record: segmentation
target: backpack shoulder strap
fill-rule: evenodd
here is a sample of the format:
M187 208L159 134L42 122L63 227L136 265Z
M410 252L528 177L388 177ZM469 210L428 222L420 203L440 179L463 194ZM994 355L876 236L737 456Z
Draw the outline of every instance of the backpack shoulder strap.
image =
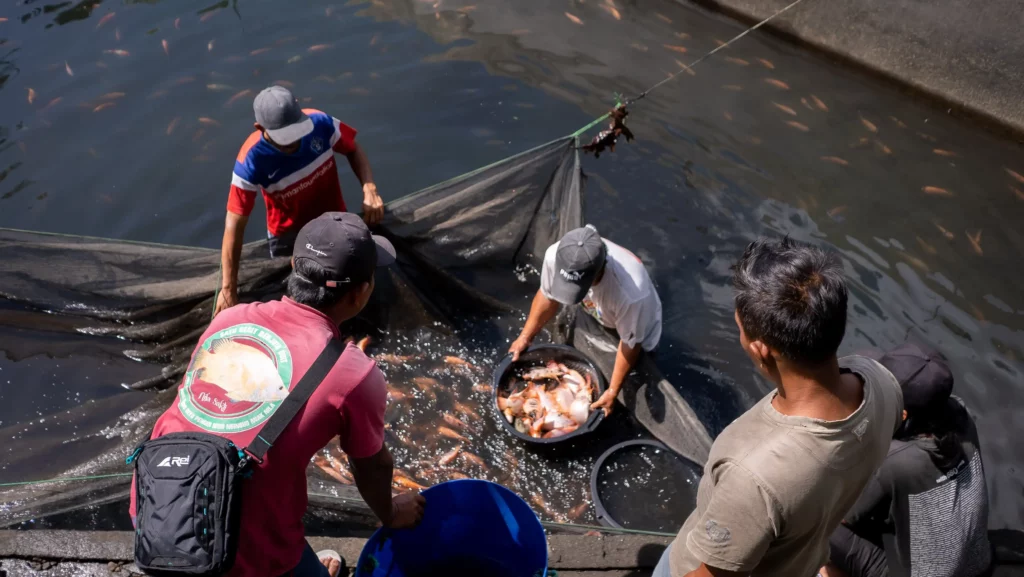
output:
M253 460L262 463L263 458L269 449L303 406L334 366L344 350L345 344L338 339L332 338L300 380L296 386L281 403L277 409L256 435L245 451Z

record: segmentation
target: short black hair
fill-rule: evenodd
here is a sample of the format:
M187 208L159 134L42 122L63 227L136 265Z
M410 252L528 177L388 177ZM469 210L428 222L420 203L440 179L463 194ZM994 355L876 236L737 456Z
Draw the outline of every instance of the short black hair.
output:
M847 317L848 292L841 263L835 254L813 246L786 238L780 240L759 239L749 244L734 269L735 307L742 326L749 340L759 340L791 361L806 365L818 365L835 356L844 336Z
M295 259L293 269L287 280L286 295L296 302L324 312L343 298L351 287L330 287L324 286L329 277L325 269L319 264L309 259L302 258Z

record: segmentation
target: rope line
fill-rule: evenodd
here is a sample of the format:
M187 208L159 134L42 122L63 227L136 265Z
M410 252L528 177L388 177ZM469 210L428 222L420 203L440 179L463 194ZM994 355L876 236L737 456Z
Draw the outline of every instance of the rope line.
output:
M37 485L55 483L66 481L76 481L93 480L106 478L125 477L131 477L134 473L116 473L111 474L88 476L68 477L64 477L41 480L16 482L0 483L0 487L7 487L22 486Z
M541 521L541 525L548 528L560 529L593 530L605 533L612 533L642 535L661 537L675 537L675 534L662 532L623 528L619 528L591 525ZM0 483L0 487L8 487L38 485L70 481L78 481L95 480L107 478L123 478L132 477L132 472L99 475L55 478L42 480ZM352 499L326 493L308 492L309 496L314 497L326 498L344 502L352 502Z

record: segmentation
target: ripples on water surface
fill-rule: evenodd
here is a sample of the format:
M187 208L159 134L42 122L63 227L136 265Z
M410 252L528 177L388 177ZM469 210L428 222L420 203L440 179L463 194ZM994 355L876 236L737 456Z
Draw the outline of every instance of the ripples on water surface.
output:
M251 126L251 98L270 82L290 86L307 105L324 109L359 129L383 195L389 200L570 132L610 107L614 93L634 94L741 31L737 23L673 2L486 2L378 0L352 3L246 1L209 4L189 2L27 2L9 6L0 27L0 226L217 247L232 161ZM729 267L747 242L759 234L785 235L833 246L842 253L853 290L845 352L919 339L941 349L954 364L958 392L978 415L993 505L992 526L1022 528L1022 455L1015 443L1024 402L1024 303L1020 298L1024 162L1021 148L873 80L763 35L753 34L660 89L634 108L629 123L639 140L583 165L588 174L587 217L604 235L640 254L655 276L664 305L666 327L658 362L715 433L766 391L738 349L732 318ZM55 358L8 359L0 363L6 408L0 410L0 430L44 436L48 414L116 393L118 384L102 381L103 367L78 367L73 350ZM587 473L592 456L561 462L555 467L566 480L537 486L545 471L502 436L473 439L485 461L512 451L526 472L514 485L525 494L539 491L560 516L587 496L575 478ZM406 424L428 444L425 454L407 454L396 438L396 453L407 468L451 447L428 431L439 424L416 416L433 410L413 393L389 411L393 429ZM419 368L386 368L394 380L435 372L470 403L484 400L469 393L474 377L452 374L435 362ZM500 343L472 347L481 369L504 349ZM246 236L261 237L263 209L257 208ZM381 347L404 355L399 336ZM359 190L346 169L342 182L349 193ZM464 474L485 474L466 464Z

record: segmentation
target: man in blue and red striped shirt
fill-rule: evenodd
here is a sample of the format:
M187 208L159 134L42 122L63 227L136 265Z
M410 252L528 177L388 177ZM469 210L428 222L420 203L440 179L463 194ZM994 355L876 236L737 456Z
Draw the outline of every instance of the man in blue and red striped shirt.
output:
M367 157L355 138L356 130L325 113L311 109L302 109L291 92L281 86L272 86L262 91L254 101L255 129L242 146L235 161L227 208L222 250L222 284L215 307L215 314L237 303L237 286L238 266L244 232L258 192L262 191L266 207L271 256L291 256L296 233L307 223L326 212L346 211L334 154L344 154L363 188L363 217L369 226L379 223L383 215L383 203L377 192Z

